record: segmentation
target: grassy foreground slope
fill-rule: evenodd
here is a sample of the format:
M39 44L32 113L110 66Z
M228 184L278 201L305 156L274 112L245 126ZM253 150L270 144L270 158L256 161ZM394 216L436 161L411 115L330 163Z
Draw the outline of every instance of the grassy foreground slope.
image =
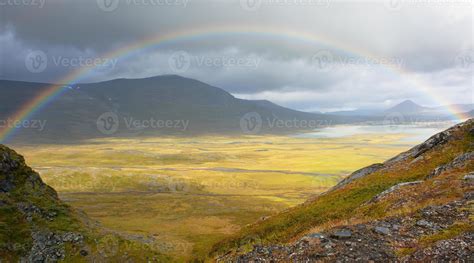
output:
M408 215L431 205L445 204L451 201L458 200L473 190L471 184L463 184L463 178L474 170L474 163L472 159L472 152L474 148L474 120L472 119L432 137L424 143L381 164L374 165L356 172L331 190L303 204L245 228L232 237L215 244L209 257L214 260L220 259L224 256L244 254L250 251L255 245L264 246L275 244L286 244L296 241L308 233L333 228L337 226L373 221L395 215ZM472 222L466 226L463 222L460 227L453 226L455 234L473 230ZM439 233L434 237L421 237L420 244L426 244L426 240L435 239L443 239L443 235L449 236L454 233ZM397 185L402 189L394 195L382 198L382 193ZM405 189L400 184L407 182L417 182Z
M76 212L66 205L59 199L55 190L44 183L38 174L25 164L23 157L7 147L0 145L0 262L56 262L62 260L69 262L123 262L128 260L145 261L149 260L158 261L168 261L168 258L156 253L145 245L125 240L119 237L96 228L93 223L83 215Z

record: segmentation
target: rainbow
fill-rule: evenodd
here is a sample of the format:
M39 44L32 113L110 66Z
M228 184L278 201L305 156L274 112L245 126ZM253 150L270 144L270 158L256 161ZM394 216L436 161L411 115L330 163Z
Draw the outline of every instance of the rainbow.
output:
M252 35L259 37L267 37L281 39L288 39L294 41L300 41L304 43L315 44L327 47L331 49L335 49L361 57L372 59L378 59L378 57L368 52L335 40L322 35L317 36L308 32L297 32L292 29L284 28L276 28L253 26L225 26L211 26L189 30L178 31L144 39L114 50L100 57L104 59L123 59L132 56L137 53L147 49L160 47L162 45L183 41L196 40L204 38L213 37L239 35L247 36ZM62 83L49 86L43 91L20 108L20 109L8 118L12 120L19 121L30 119L37 112L46 105L62 94L71 85L77 84L92 72L95 68L85 67L72 72L55 83ZM400 67L393 65L384 65L385 67L409 81L422 92L441 105L451 105L443 97L437 94L417 77ZM0 133L0 143L4 142L15 133L16 127L5 127ZM461 112L452 106L449 110L458 120L463 120L467 118L458 112Z

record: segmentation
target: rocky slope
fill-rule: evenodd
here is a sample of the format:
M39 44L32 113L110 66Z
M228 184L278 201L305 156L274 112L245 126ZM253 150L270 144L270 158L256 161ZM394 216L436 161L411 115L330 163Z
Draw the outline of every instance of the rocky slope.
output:
M331 190L298 207L289 210L243 229L237 236L216 244L211 255L212 259L219 262L338 262L369 261L381 262L392 261L415 262L474 262L474 227L473 223L474 173L474 120L472 119L433 136L425 142L381 164L376 164L355 172Z
M63 203L58 197L56 191L44 183L38 174L26 165L23 157L7 147L0 145L0 262L55 262L63 260L67 262L121 262L129 260L144 261L162 261L168 259L144 245L123 239L95 226L87 217L76 212Z

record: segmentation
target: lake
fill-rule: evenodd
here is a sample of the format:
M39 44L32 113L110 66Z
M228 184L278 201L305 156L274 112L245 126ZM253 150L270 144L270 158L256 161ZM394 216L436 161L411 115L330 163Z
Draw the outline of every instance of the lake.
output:
M422 142L429 138L433 135L447 129L455 124L455 122L448 121L446 122L435 122L411 124L387 125L341 125L328 127L317 129L313 132L295 135L296 137L307 138L339 138L348 137L356 135L365 135L372 134L376 135L385 134L402 134L407 136L400 140L401 142L416 143Z

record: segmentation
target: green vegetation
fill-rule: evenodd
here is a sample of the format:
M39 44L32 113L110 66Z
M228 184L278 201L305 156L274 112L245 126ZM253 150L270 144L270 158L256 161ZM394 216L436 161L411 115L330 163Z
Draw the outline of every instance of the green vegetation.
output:
M387 159L411 146L400 142L404 135L400 134L378 135L364 135L335 139L318 139L279 137L201 137L192 139L169 137L134 140L130 139L113 139L92 141L78 145L64 145L20 146L15 148L24 155L34 169L39 171L44 181L58 191L60 198L73 207L86 212L89 217L99 222L103 228L124 238L146 246L159 253L170 255L178 261L205 257L215 243L238 232L243 227L302 203L312 196L327 190L352 171L367 165ZM334 205L343 207L343 200Z
M443 230L440 232L436 234L428 236L424 236L420 239L419 244L424 247L426 247L438 241L453 238L463 233L470 232L474 231L474 227L472 223L466 222L456 222L448 228Z
M438 241L454 238L464 233L470 232L474 232L474 227L471 222L456 222L444 230L432 235L423 236L418 240L418 244L416 246L408 248L402 248L397 250L396 252L399 257L402 257L410 254L417 250L417 249L429 247Z
M42 232L59 234L70 233L81 234L84 238L85 244L79 248L79 244L66 243L65 262L89 262L102 259L106 256L111 260L124 260L123 255L127 253L127 257L142 261L153 258L169 261L169 258L160 254L153 249L145 246L140 242L127 240L117 235L107 235L118 248L110 253L110 243L103 244L105 236L102 229L87 226L77 213L59 199L54 189L43 183L38 174L28 167L21 156L6 147L0 145L0 155L2 159L0 174L0 180L2 188L0 192L0 258L8 262L17 262L28 255L33 245L32 234ZM89 250L87 257L79 254L82 247Z
M376 195L396 184L423 179L437 166L447 163L462 153L470 150L474 141L473 135L466 131L459 132L460 138L447 145L443 145L441 149L433 150L427 153L424 159L414 162L412 157L405 162L393 166L388 169L376 172L360 179L343 188L323 194L311 202L306 203L279 214L265 221L243 228L239 233L216 244L211 255L218 255L229 251L242 252L244 247L257 241L264 244L285 243L311 229L321 225L326 225L353 218L363 218L367 220L381 217L388 214L386 207L381 206L376 209L370 209L363 205ZM449 193L450 185L440 191ZM257 235L258 239L248 239Z

